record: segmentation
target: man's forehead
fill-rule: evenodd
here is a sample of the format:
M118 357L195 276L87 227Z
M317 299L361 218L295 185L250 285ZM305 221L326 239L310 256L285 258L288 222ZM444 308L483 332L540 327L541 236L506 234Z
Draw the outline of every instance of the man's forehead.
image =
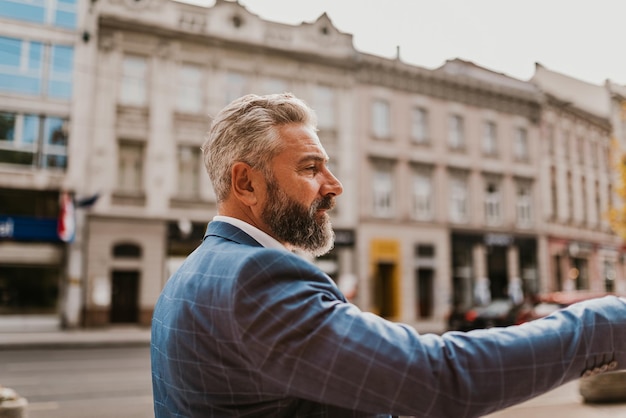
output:
M327 154L318 136L313 128L305 125L290 126L286 126L282 131L282 139L285 146L285 151L304 155L296 157L299 159L320 159L318 158L326 159L328 158Z

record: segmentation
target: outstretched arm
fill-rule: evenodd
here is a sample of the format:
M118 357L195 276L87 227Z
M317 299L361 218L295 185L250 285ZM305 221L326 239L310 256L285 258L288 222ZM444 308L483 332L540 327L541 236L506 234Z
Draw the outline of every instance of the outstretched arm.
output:
M587 370L605 365L612 369L626 366L626 303L619 298L611 297L584 302L540 320L514 327L438 335L419 335L410 327L387 321L345 302L332 282L309 269L290 264L290 259L259 268L258 274L248 279L238 292L236 314L242 344L258 372L265 377L265 386L278 393L361 411L435 417L477 417L528 399L578 377Z

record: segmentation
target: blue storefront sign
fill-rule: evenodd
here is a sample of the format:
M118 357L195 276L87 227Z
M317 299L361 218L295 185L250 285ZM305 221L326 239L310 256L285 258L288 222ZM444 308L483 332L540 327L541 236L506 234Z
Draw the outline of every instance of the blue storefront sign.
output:
M58 220L55 218L40 218L21 216L12 216L0 215L0 240L29 241L52 242L59 242L61 241L58 235L57 230Z

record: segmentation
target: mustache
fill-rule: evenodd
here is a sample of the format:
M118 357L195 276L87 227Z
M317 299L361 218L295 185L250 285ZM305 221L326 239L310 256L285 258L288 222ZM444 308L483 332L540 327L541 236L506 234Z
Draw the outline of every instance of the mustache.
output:
M335 207L336 201L335 203L335 198L332 196L325 196L325 197L318 199L314 201L311 208L313 211L322 210L329 210Z

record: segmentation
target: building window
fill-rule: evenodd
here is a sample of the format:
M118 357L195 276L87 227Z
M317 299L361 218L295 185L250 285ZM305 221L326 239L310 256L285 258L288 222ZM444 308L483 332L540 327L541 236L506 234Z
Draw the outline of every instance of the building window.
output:
M513 155L517 161L528 161L530 155L528 143L528 131L524 128L515 128L515 131L513 141Z
M502 220L502 197L499 182L492 180L487 182L485 190L485 221L487 225L492 226L500 225Z
M601 198L600 185L598 181L594 182L594 196L595 202L594 202L596 213L596 221L598 224L602 222L603 214L602 202Z
M69 29L76 29L77 4L77 0L0 0L0 16L6 18L42 24L47 24Z
M43 49L43 43L6 37L0 37L0 90L5 91L33 95L40 95L42 91L42 71Z
M518 227L523 228L528 228L532 226L532 196L530 182L519 182L517 185L516 208L516 221Z
M558 182L557 175L555 167L551 167L550 174L550 193L551 211L552 219L557 219L559 211L559 207L558 202L559 202L558 195Z
M383 100L375 100L372 104L372 132L375 138L390 138L391 134L390 119L390 107L388 102Z
M178 111L185 113L198 113L203 111L202 102L204 90L202 84L202 70L199 66L186 64L184 64L179 68L178 75L178 93L176 106Z
M277 94L284 93L289 91L288 85L286 81L275 77L271 77L263 80L260 85L260 94L264 95L265 94Z
M192 198L197 198L200 193L201 159L199 146L179 145L178 148L178 186L177 191L179 197Z
M463 118L459 115L450 115L449 119L448 140L449 147L452 149L461 149L465 147L464 140L464 123Z
M489 156L493 156L497 154L497 140L496 123L489 121L484 123L483 142L483 153Z
M225 104L229 104L234 100L243 96L248 93L247 88L247 84L248 82L246 76L240 73L236 72L229 72L226 74L225 97Z
M51 49L50 68L50 72L48 76L48 96L68 100L72 98L72 68L74 64L74 49L68 46L52 45Z
M65 168L67 164L68 123L65 119L53 117L47 117L44 119L43 144L43 148L42 152L43 156L41 165L44 167L55 168Z
M580 190L581 190L582 203L581 208L582 214L582 218L581 220L583 224L587 222L588 222L588 212L587 208L588 200L587 186L585 177L583 175L581 178L581 186Z
M67 168L67 150L68 134L67 119L35 115L0 112L0 163L33 166L43 168Z
M548 153L550 156L554 156L555 152L554 126L551 124L547 124L545 129L546 133Z
M117 188L120 193L137 194L143 192L143 176L144 168L143 164L144 158L144 146L141 142L125 141L121 141L119 145L118 175L117 182Z
M333 130L336 126L336 116L335 93L333 89L327 86L316 85L313 91L313 107L315 110L318 120L318 129Z
M570 149L570 136L568 131L564 131L562 134L563 159L564 158L565 160L569 160L571 156Z
M22 264L11 265L3 263L0 267L0 314L25 315L58 314L59 309L60 283L59 278L63 276L63 270L56 265L45 266Z
M468 193L467 186L468 188L466 177L459 175L453 175L450 180L450 221L457 223L466 223L469 219L469 210Z
M584 145L584 139L582 136L578 136L576 139L577 156L577 160L580 165L584 164L584 156L585 152Z
M412 178L411 203L411 209L412 217L417 220L431 220L433 216L433 196L432 177L430 171L415 169Z
M47 45L37 42L5 37L0 37L0 90L10 92L29 95L41 95L57 99L70 100L72 92L73 52L72 46L54 45ZM47 68L47 73L45 79L43 75L43 68Z
M120 96L120 103L124 105L137 106L147 106L147 62L144 57L129 55L123 57L122 70L122 78Z
M598 149L598 141L594 141L592 142L591 143L591 165L592 163L595 168L596 166L597 168L599 159L600 159Z
M574 192L572 174L571 172L568 172L566 182L567 180L567 205L566 209L568 212L568 220L573 221L574 207L575 209L574 202Z
M428 112L422 108L413 108L411 115L411 138L414 143L420 144L429 143L429 138Z
M394 209L393 200L394 189L393 188L393 177L391 164L377 164L374 168L373 172L372 191L373 213L375 217L389 218L393 216Z

